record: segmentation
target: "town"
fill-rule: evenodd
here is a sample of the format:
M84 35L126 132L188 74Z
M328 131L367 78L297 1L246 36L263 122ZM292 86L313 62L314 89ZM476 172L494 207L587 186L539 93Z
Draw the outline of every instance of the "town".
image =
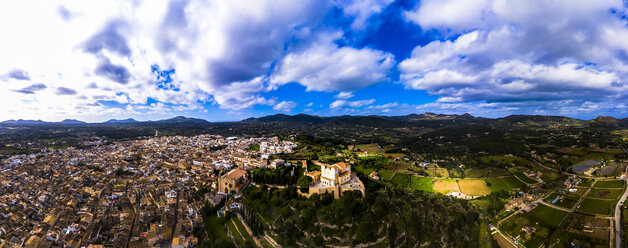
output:
M155 126L152 135L133 137L142 126L128 126L124 137L112 132L101 132L111 126L61 126L56 130L69 134L59 139L24 139L19 136L39 127L7 125L4 130L5 150L22 147L24 152L5 156L0 162L0 247L321 247L326 246L405 247L424 242L447 247L514 247L611 246L624 240L628 226L627 180L626 129L582 127L593 124L582 122L544 123L521 128L519 118L509 127L494 128L474 125L474 118L466 125L428 129L412 122L402 122L411 128L429 130L408 140L389 128L351 124L346 127L310 127L293 122L231 125L216 130L217 124L188 124L196 133L189 135L165 135L188 130L171 126Z
M191 137L162 137L97 146L84 150L72 148L46 150L36 154L14 156L2 161L0 180L0 236L5 247L157 247L167 245L174 247L192 247L198 243L198 238L193 233L203 225L202 211L206 196L194 197L201 187L220 190L220 196L238 192L244 184L230 181L226 189L219 187L224 180L231 179L240 182L245 175L238 172L251 168L274 166L267 163L267 157L280 153L290 153L295 146L293 142L280 140L276 138L242 138L202 135Z

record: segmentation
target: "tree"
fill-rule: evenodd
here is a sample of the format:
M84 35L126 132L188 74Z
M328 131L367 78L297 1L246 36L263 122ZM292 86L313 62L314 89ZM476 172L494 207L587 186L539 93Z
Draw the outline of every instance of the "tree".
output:
M305 189L309 189L309 187L313 181L314 180L310 177L306 175L302 175L297 181L297 185L303 192Z

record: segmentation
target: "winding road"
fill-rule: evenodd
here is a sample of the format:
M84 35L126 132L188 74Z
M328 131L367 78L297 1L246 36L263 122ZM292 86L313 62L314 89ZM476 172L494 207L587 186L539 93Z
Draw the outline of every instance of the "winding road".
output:
M621 207L628 196L628 187L624 192L617 204L615 208L615 217L614 215L615 223L615 234L616 248L620 248L621 247L622 237L621 226L622 228L621 217ZM628 166L626 170L628 174ZM627 180L626 178L623 180Z

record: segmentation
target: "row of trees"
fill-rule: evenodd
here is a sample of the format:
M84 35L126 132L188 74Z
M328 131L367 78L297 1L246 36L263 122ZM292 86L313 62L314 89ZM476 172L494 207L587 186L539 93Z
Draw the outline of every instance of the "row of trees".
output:
M249 174L252 182L258 184L281 185L295 185L300 177L303 173L303 169L299 166L290 164L289 165L281 166L276 169L268 168L258 168L249 170Z

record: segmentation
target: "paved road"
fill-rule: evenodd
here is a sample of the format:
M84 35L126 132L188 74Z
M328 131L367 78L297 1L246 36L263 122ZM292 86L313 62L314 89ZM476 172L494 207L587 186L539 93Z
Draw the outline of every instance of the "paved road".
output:
M550 170L556 172L560 174L562 174L570 176L575 176L575 174L570 173L562 171L560 171L556 169L549 167L546 166L539 162L535 159L532 159L531 161L539 166L544 168L548 170Z
M616 248L620 248L621 246L622 237L621 232L621 206L628 196L628 189L626 189L617 204L615 208L615 217L614 215L615 223L615 234ZM628 166L627 168L627 173L628 171Z
M519 246L513 242L513 240L509 238L510 237L504 234L498 229L496 227L495 232L492 233L492 236L496 234L501 235L504 239L504 240L508 242L508 244L512 245L512 247L521 247ZM499 245L499 242L498 243Z

